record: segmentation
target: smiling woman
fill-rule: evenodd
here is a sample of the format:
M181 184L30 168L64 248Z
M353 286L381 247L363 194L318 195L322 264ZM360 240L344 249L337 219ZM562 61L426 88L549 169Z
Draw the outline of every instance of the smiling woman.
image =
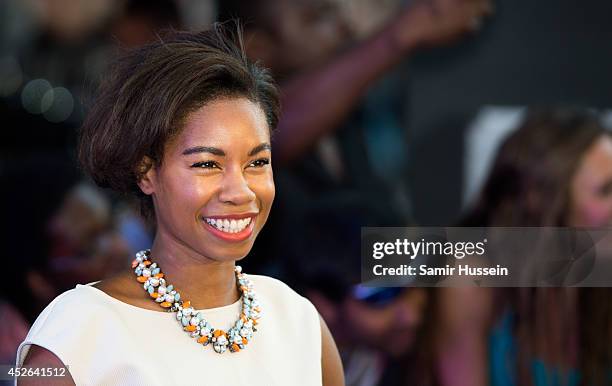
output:
M247 255L268 217L275 193L271 164L271 132L278 120L278 90L266 71L245 60L239 28L235 34L217 24L211 30L199 33L175 32L163 40L129 53L114 69L82 129L79 152L82 166L100 186L140 196L143 214L157 225L152 249L139 252L123 273L107 280L78 286L56 298L41 314L19 348L17 366L66 368L65 377L53 379L59 384L97 384L316 385L343 385L342 368L334 341L312 304L279 281L265 276L245 275L235 263ZM21 378L19 384L35 384L44 378Z

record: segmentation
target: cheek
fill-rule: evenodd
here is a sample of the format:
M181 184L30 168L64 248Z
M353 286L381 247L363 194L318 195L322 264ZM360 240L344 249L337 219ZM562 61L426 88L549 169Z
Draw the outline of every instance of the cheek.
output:
M353 327L355 333L376 339L383 337L392 324L392 317L393 315L390 309L386 308L382 309L375 309L361 304L355 301L350 301L346 308L346 314L354 328Z
M275 197L275 187L273 177L271 173L256 177L249 184L250 188L255 194L262 207L261 210L267 212L270 208Z
M599 183L588 178L580 177L581 175L575 177L572 183L570 212L569 215L569 226L586 227L598 227L612 224L612 194L603 195L598 192Z
M205 181L186 176L177 176L170 181L167 178L164 187L163 196L160 196L164 205L170 213L180 216L181 221L185 221L186 217L196 217L204 205L209 202L214 195L214 188L215 184L211 181Z
M600 199L593 197L584 197L583 199L577 202L574 208L574 225L578 226L597 227L609 225L612 221L612 199Z

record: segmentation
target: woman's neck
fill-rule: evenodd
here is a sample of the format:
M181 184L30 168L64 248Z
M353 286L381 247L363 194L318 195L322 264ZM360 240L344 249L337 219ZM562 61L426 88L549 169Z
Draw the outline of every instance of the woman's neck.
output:
M239 299L240 294L237 288L234 270L235 266L234 260L221 262L213 260L200 254L177 240L171 240L158 233L151 249L151 262L157 262L165 276L167 283L174 285L183 300L190 300L192 305L196 309L214 308L234 303Z

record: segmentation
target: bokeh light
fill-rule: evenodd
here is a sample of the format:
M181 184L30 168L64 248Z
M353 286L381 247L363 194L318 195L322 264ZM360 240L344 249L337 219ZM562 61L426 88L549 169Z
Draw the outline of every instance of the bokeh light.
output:
M43 116L49 121L55 123L65 121L72 114L74 107L74 99L70 91L63 87L56 87L47 91L43 96L41 102L41 111L43 112Z
M43 97L48 91L52 89L51 85L48 80L42 79L34 79L27 83L23 89L21 94L21 98L23 106L27 111L33 114L41 114L43 111L42 101Z

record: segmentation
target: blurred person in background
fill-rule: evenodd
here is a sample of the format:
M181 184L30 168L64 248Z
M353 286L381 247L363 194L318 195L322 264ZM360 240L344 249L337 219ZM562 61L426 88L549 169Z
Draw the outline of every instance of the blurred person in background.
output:
M31 44L22 44L21 56L25 72L31 76L48 76L51 83L82 88L84 81L96 81L112 58L112 44L127 48L144 44L156 39L159 31L163 29L180 27L179 8L174 0L126 0L122 1L106 0L47 0L23 2L29 8L28 12L34 20L34 31L29 38Z
M261 263L267 258L268 267L285 256L287 251L259 250L266 246L276 247L272 239L283 229L303 223L300 213L309 209L318 210L317 206L331 206L347 200L360 201L373 211L372 218L382 219L387 212L401 213L400 222L385 224L399 226L409 223L411 218L407 179L407 133L404 127L406 92L406 73L396 71L399 63L420 49L452 43L479 28L483 17L491 12L491 3L486 0L420 0L402 4L395 14L374 33L358 41L348 20L337 1L327 0L306 1L296 0L269 1L265 0L249 1L225 0L218 3L220 21L238 17L244 23L247 54L254 60L260 60L269 67L281 83L283 113L273 143L275 147L277 187L280 193L277 208L255 254Z
M547 386L566 385L600 386L612 384L612 292L607 288L523 288L517 289L450 288L439 290L438 349L438 372L443 386ZM519 129L508 137L501 146L479 200L459 225L485 227L609 227L612 223L612 133L603 128L596 115L581 110L554 109L531 113Z
M98 189L87 182L80 182L69 191L57 212L50 218L47 229L52 242L50 254L50 266L53 279L61 292L73 287L76 283L87 282L114 274L129 260L130 254L128 248L127 241L118 233L110 202Z
M60 161L57 157L40 154L38 158L31 158L14 163L5 170L0 179L3 188L1 194L2 216L2 243L5 247L6 276L1 285L4 300L3 309L8 311L1 313L0 334L3 350L13 349L12 357L13 361L17 346L13 340L26 337L7 332L17 330L16 319L22 320L18 325L27 329L44 307L55 297L78 282L112 274L129 259L124 240L113 229L110 204L102 193L81 181L78 173L68 160Z
M346 203L343 207L322 208L318 211L304 214L306 224L299 233L287 233L282 242L282 247L291 251L284 260L282 273L299 292L311 300L327 323L337 343L343 361L347 386L384 386L420 384L428 374L421 371L427 369L427 354L421 347L420 342L424 337L422 325L428 311L427 291L419 288L369 287L359 284L361 279L360 248L360 224L368 220L370 211L361 204Z
M110 34L117 42L121 46L127 48L131 48L140 46L155 40L159 37L160 31L167 29L180 29L182 26L180 15L180 11L177 2L173 0L127 0L118 15L113 22L110 28Z

